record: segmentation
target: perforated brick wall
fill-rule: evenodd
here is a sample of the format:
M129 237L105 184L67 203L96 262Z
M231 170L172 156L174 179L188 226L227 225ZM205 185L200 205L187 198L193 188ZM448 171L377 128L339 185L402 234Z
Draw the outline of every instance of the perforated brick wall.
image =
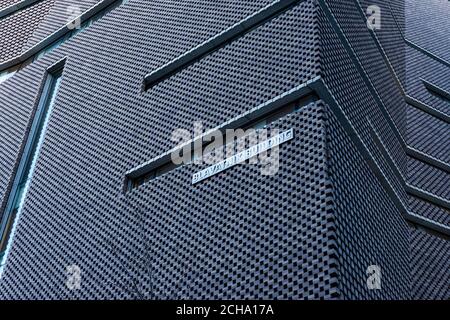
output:
M406 170L406 155L394 133L391 125L388 124L388 119L383 114L380 106L377 102L377 95L369 91L368 85L364 81L360 71L354 66L351 57L348 52L342 44L336 32L329 23L327 15L320 13L321 38L322 66L323 70L322 74L325 82L339 105L365 145L377 162L382 168L384 174L395 188L401 198L406 197L403 187L399 179L394 173L372 138L372 126L380 137L392 159L397 164L401 171Z
M450 124L442 121L424 112L412 107L408 107L407 111L408 121L408 130L407 141L409 145L444 162L449 163L450 161L450 146L446 143L445 139L439 139L448 133L450 129Z
M22 1L23 0L0 0L0 9L3 9L9 7Z
M213 127L254 107L314 77L318 67L318 29L314 23L316 6L310 1L302 3L169 79L146 93L141 92L143 76L154 68L238 21L269 2L240 3L238 11L233 1L222 1L217 12L217 3L179 3L130 1L107 16L54 52L21 72L25 76L52 64L66 52L68 56L62 82L30 189L0 286L3 297L43 298L77 297L82 298L135 297L123 288L115 288L125 273L106 242L119 236L123 257L135 256L139 247L134 225L130 225L129 211L122 202L124 172L168 150L174 146L168 138L172 130L179 127L191 128L195 120L203 120L206 127ZM150 193L145 192L151 185L137 191L131 196L146 209L154 242L159 248L155 254L155 276L157 297L186 295L192 297L316 298L333 296L332 261L329 253L327 186L324 171L324 138L320 107L310 107L304 121L292 121L291 126L298 122L298 140L285 156L300 158L283 160L284 173L268 180L255 180L252 172L231 170L220 178L217 186L209 186L216 178L196 188L190 186L191 172L184 168L154 182ZM83 273L83 290L71 292L65 288L66 265L79 264ZM180 250L189 262L196 262L190 275L183 277L179 260ZM12 89L18 79L10 79L2 90ZM200 217L210 223L204 231L198 223ZM162 9L166 10L164 22L157 21ZM190 37L186 38L183 29L190 25ZM133 18L137 9L140 13L139 22ZM198 259L190 252L197 252L202 259ZM176 288L178 284L184 286L180 293ZM187 16L184 7L194 13ZM229 189L229 193L220 192L221 188ZM254 202L254 197L260 198L261 203ZM149 282L144 282L144 289L148 289Z
M375 41L381 44L408 93L425 100L427 91L415 91L420 75L425 74L441 86L448 72L433 60L405 49L407 65L402 64L402 42L393 19L396 15L401 30L409 25L400 17L404 7L400 0L392 2L392 13L386 19L386 29L373 36L367 31L362 11L368 1L300 1L289 9L181 70L147 91L143 91L144 76L271 3L273 0L247 1L153 1L131 0L111 12L79 34L0 85L0 130L5 139L0 139L0 198L3 210L48 67L66 56L63 78L4 273L0 281L0 299L24 298L219 299L377 299L448 298L448 241L408 226L400 211L368 165L367 154L360 153L332 109L340 106L387 180L412 212L448 225L448 211L408 195L401 180L373 137L374 130L408 181L438 195L448 197L448 175L414 159L408 163L405 151L381 107L381 102L406 143L447 162L448 146L440 137L446 134L447 124L415 108L407 106ZM337 102L332 107L319 100L271 124L270 128L294 129L296 138L280 146L280 171L274 176L262 176L258 165L239 165L192 186L192 174L205 166L184 165L124 195L125 172L174 148L170 135L177 127L192 130L195 121L202 121L206 129L216 127L320 75ZM55 0L57 4L33 35L28 45L55 29L64 19L64 7L74 2ZM382 290L368 290L366 269L372 264L382 267ZM72 265L81 267L81 290L67 290L67 266ZM335 19L348 41L347 48L329 19ZM327 4L333 16L325 15L319 4ZM387 1L376 1L385 11ZM84 1L86 9L96 1ZM436 108L446 111L442 102Z
M450 18L450 5L448 1L444 0L431 0L427 2L410 0L405 0L405 17L407 26L406 33L406 37L410 40L448 61L450 61L450 55L448 51L448 33L450 29L448 22Z
M413 298L418 299L441 299L446 300L450 299L450 246L449 241L434 236L420 230L411 230L411 251L412 260L411 258L412 280L412 290Z
M444 225L450 226L450 212L446 209L423 200L413 196L409 196L409 207L411 211L415 213L423 216L427 218L438 222Z
M33 5L18 11L10 15L0 19L0 63L15 58L23 52L27 42L32 36L34 31L43 20L47 14L54 2L54 0L45 0L38 2Z
M329 153L329 172L333 187L334 218L336 222L337 248L339 264L338 278L339 288L343 299L407 299L411 298L410 285L409 246L409 228L400 213L382 187L363 158L358 152L330 110L327 128L328 136L327 148ZM367 284L368 275L366 272L369 266L379 266L381 270L381 290L369 290Z
M81 0L76 1L70 0L53 0L54 3L43 20L34 31L32 35L28 40L25 46L26 49L30 48L68 23L70 19L83 13L96 4L100 2L100 0Z

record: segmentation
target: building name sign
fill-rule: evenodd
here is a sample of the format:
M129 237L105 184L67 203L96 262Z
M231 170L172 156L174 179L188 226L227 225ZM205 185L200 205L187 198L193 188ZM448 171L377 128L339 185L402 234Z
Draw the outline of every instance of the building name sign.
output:
M251 158L263 152L267 151L288 141L294 138L294 129L289 130L281 133L250 148L236 154L232 156L203 170L193 174L192 180L192 184L195 184L217 174L226 170Z

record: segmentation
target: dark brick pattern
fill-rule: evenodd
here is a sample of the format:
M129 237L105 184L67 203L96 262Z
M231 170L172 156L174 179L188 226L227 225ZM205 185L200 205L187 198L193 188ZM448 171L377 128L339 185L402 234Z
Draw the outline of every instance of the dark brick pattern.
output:
M373 125L385 145L393 160L397 164L401 171L406 170L406 165L405 161L406 157L395 136L388 124L386 119L382 114L378 105L366 86L356 68L352 68L352 62L334 31L328 25L325 16L321 17L321 24L322 36L321 40L323 72L323 76L329 88L345 114L369 150L376 159L378 164L382 167L384 173L395 188L399 196L406 199L406 194L400 180L395 175L391 168L387 165L385 157L380 152L372 137L372 131L370 123Z
M401 180L372 136L375 129L393 160L408 181L440 196L448 197L447 174L416 160L409 159L376 101L382 101L407 144L447 162L448 147L443 140L448 125L405 103L391 71L396 73L409 94L445 112L444 104L432 100L416 79L421 75L445 89L447 70L428 57L404 47L393 17L397 18L401 30L409 28L403 17L404 1L376 1L386 13L384 29L371 36L360 13L370 2L326 0L376 92L374 96L315 0L303 1L146 91L141 91L144 76L272 2L268 0L252 1L152 1L130 0L49 54L30 65L0 86L0 130L5 139L0 139L0 197L3 207L45 77L45 69L66 55L64 75L14 241L0 285L0 298L53 298L246 299L372 299L449 298L448 241L410 227L339 122L330 107L320 100L271 124L270 128L295 129L295 139L280 146L280 172L268 178L259 174L260 166L237 166L192 187L192 174L205 166L184 165L124 195L123 190L125 172L173 148L169 136L175 128L191 129L195 121L201 121L210 129L320 75L389 182L412 212L448 226L449 212L406 194ZM64 24L66 9L73 1L55 0L54 5L34 24L22 45L29 47ZM82 290L71 291L66 288L66 266L75 264L82 268ZM382 267L382 290L367 290L367 269L371 264ZM388 68L374 40L379 40L394 70ZM89 0L80 3L84 11L98 1ZM130 281L136 280L138 290L129 290Z
M23 0L0 0L0 10L11 6L18 3L22 1Z
M444 171L417 160L413 158L408 158L408 166L409 170L408 177L408 182L412 185L436 195L441 197L450 201L450 180L448 174Z
M412 107L408 107L407 111L408 123L408 132L407 141L409 145L446 163L450 163L450 147L445 138L450 129L450 124L444 122L422 111Z
M409 207L412 212L423 216L426 218L436 221L444 225L450 226L450 211L446 209L439 207L428 202L420 199L410 195L409 200Z
M65 25L69 22L69 18L76 12L82 13L96 4L100 2L100 0L54 0L54 4L48 12L43 20L37 27L34 31L32 35L28 40L25 46L25 50L35 45L43 39L47 37L57 30Z
M431 235L421 230L411 230L411 249L412 289L413 299L439 299L446 300L450 299L450 242Z
M449 62L450 62L450 54L448 50L448 35L450 31L450 27L448 23L450 19L450 3L445 0L437 0L423 1L405 0L405 16L408 27L406 30L406 38L426 49L430 51Z
M423 83L421 79L424 79L441 88L446 91L450 92L450 86L447 80L450 76L450 68L442 65L441 63L427 56L413 48L408 47L406 48L407 70L408 75L406 85L408 95L409 95L421 101L447 115L450 115L450 107L447 101L445 101L429 92Z
M409 242L409 228L398 210L394 205L365 161L330 111L330 115L327 127L328 139L327 147L329 154L329 172L333 188L334 215L337 240L337 247L339 266L338 281L342 299L407 299L411 298L410 287ZM366 269L372 265L378 265L381 269L381 290L369 290L366 283L367 279Z
M27 42L32 36L34 31L43 20L47 14L54 2L54 0L43 0L31 6L18 11L10 15L0 19L0 62L4 62L16 57L23 52Z
M243 2L239 12L232 10L232 1L223 1L221 13L212 4L187 2L165 7L173 22L158 23L156 19L168 2L146 3L136 1L119 8L51 54L21 72L22 77L59 59L67 49L69 53L61 86L34 176L0 287L3 297L43 298L76 297L80 298L133 297L123 289L110 286L110 282L118 283L117 275L121 262L116 260L105 240L124 234L121 259L138 253L140 243L130 219L122 199L123 175L128 169L174 147L167 138L176 127L191 127L195 120L203 120L208 127L215 126L313 77L318 56L318 30L314 23L315 7L310 1L301 4L164 82L144 95L140 92L143 75L188 48L203 41L267 3ZM325 173L324 129L321 108L311 106L285 127L296 126L298 141L286 150L283 173L271 179L253 179L254 168L232 170L199 186L199 192L190 187L192 168L184 167L131 194L146 212L154 238L151 242L166 250L155 253L155 284L158 297L205 297L330 298L336 295L329 232L328 188ZM65 290L65 266L78 263L83 271L83 291L71 293ZM178 272L183 266L177 261L165 263L180 250L185 252L187 243L190 249L203 255L202 260L191 256L185 262L195 261L192 274L186 278ZM197 231L199 218L209 222L204 233ZM181 25L190 25L191 38L182 37ZM221 188L229 188L235 186L235 196L220 192ZM180 42L172 41L177 34L166 29L170 26L179 32ZM224 77L224 70L234 70L235 78ZM131 19L139 7L141 14L139 22ZM12 89L17 80L13 78L3 90ZM186 15L182 5L189 6L194 15ZM147 30L141 30L143 21L152 21ZM248 221L249 232L237 231L244 227L243 221ZM175 290L180 281L190 289ZM298 38L287 37L286 29L297 34ZM136 48L135 55L129 56L129 48ZM169 197L174 207L167 207ZM147 293L149 282L143 288ZM294 180L292 174L301 176ZM198 19L207 15L210 19Z

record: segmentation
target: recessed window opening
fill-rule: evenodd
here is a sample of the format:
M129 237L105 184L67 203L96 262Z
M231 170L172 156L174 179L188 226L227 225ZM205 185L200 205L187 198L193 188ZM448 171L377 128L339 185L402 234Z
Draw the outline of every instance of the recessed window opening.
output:
M435 85L427 81L423 80L422 80L425 86L430 93L432 95L446 102L446 103L450 104L450 93L443 89L442 89Z
M67 32L35 53L28 58L24 61L7 69L0 71L0 84L8 79L31 63L39 59L59 47L73 37L87 28L110 12L123 4L127 4L129 0L117 0L107 6L88 19L81 23L80 27Z
M79 27L74 29L63 36L42 50L34 56L33 61L37 60L46 54L54 50L79 33L80 33L97 21L110 12L123 4L125 4L130 0L117 0L91 17L85 21L81 23Z
M44 86L41 96L26 143L25 147L23 151L12 189L11 190L6 208L4 212L0 227L0 277L3 270L12 242L17 222L25 201L27 193L33 174L40 150L45 138L45 134L51 113L58 91L62 77L62 67L56 71L48 74Z
M436 92L432 91L431 90L431 94L436 97L444 101L449 104L450 104L450 99Z
M18 13L34 5L41 0L21 0L19 1L12 1L12 3L8 6L4 7L0 9L0 19L4 19L13 15L20 14Z
M288 115L296 112L308 104L318 99L317 95L310 95L294 102L290 103L267 114L248 122L242 129L246 130L252 128L257 129L261 129L271 124ZM136 188L180 167L185 164L174 164L169 156L166 161L147 172L136 177L126 177L126 190L131 191ZM191 161L192 163L199 153L200 155L199 149L196 149L191 152ZM201 147L203 151L208 142Z

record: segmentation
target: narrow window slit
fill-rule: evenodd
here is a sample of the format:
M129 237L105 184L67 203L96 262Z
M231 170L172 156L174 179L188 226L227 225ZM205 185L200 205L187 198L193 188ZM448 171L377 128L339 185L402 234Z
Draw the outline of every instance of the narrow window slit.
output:
M65 60L63 59L48 69L48 73L35 115L32 121L32 125L23 150L12 188L8 197L8 201L0 225L0 276L2 272L12 243L14 235L16 224L26 199L28 190L39 155L40 150L45 139L45 135L49 120L62 78L62 73Z

